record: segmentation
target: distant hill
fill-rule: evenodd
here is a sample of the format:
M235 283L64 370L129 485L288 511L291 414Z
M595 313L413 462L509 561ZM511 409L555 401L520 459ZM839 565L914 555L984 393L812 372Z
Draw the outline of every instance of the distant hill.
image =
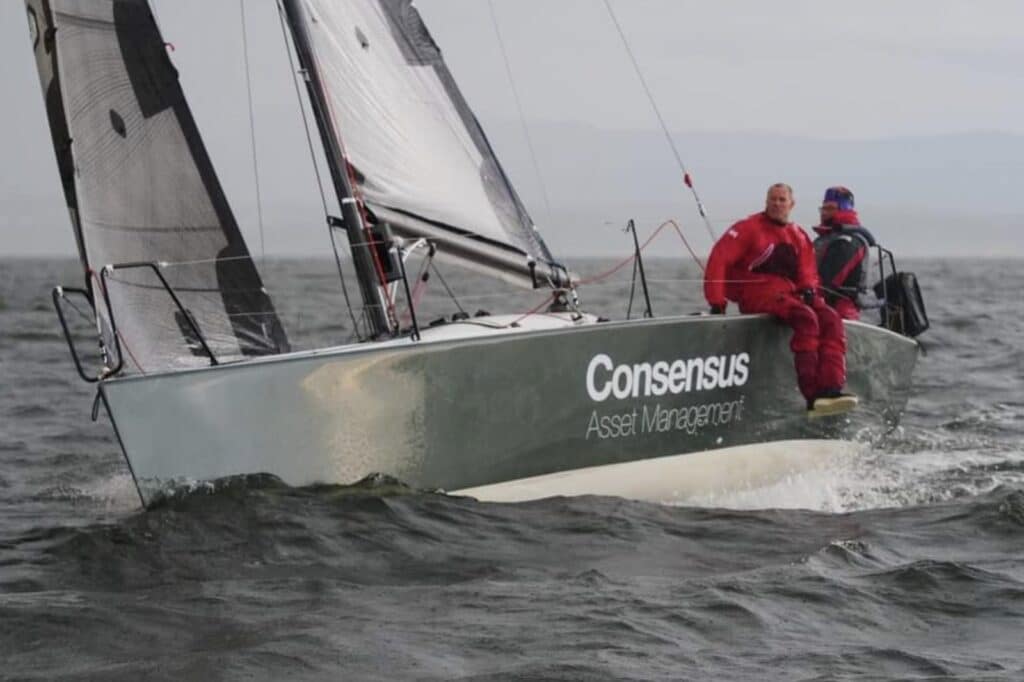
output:
M783 180L795 186L798 206L793 217L807 227L814 224L822 191L829 184L845 184L854 189L863 220L883 243L904 256L1024 256L1024 202L1024 136L988 133L859 141L840 141L762 134L677 134L674 139L694 177L719 234L734 220L761 209L767 184ZM681 219L687 236L699 254L707 251L711 242L682 183L663 134L656 131L609 131L575 123L532 123L530 130L551 208L550 215L527 151L520 124L510 121L484 121L493 145L552 249L561 257L618 255L628 252L632 244L621 230L627 219L636 218L643 235L669 216ZM74 248L51 150L40 123L40 135L14 138L11 158L21 159L22 173L0 179L0 244L4 253L73 254ZM326 254L328 250L319 203L301 144L282 144L271 156L297 172L267 167L263 195L267 254ZM234 140L208 140L215 164L250 245L256 253L259 243L246 135ZM685 256L678 238L667 235L651 248L654 255Z

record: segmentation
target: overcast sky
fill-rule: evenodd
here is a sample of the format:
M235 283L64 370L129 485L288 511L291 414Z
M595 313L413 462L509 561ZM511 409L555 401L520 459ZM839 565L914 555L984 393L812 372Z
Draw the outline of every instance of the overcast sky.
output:
M1020 0L864 0L854 3L808 0L745 1L611 0L665 119L675 133L760 133L842 141L988 131L1024 136L1024 3ZM153 4L203 134L252 249L276 253L312 252L324 247L319 206L272 0L246 0L266 226L265 247L255 245L255 210L238 0L156 0ZM529 127L566 123L611 131L656 130L656 121L602 0L492 0ZM0 116L0 254L71 254L73 246L47 132L22 2L0 0L0 91L5 94ZM516 111L487 0L418 0L417 4L468 99L487 129L517 130ZM520 154L504 155L496 139L499 156L512 156L509 172L536 216L540 213L537 175ZM734 203L757 211L761 196L741 196ZM1009 213L1018 208L1011 195L993 213ZM545 188L555 202L561 194L557 184ZM815 191L835 178L812 178ZM727 186L728 177L711 177L708 183ZM673 173L663 162L650 172ZM794 175L809 176L807 168L792 168ZM676 198L683 213L685 195Z

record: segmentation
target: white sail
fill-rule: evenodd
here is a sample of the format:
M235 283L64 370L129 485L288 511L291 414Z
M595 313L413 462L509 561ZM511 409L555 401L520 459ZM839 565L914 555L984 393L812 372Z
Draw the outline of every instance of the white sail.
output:
M308 33L329 106L331 122L342 142L355 189L374 216L391 224L400 235L430 238L439 244L442 253L494 269L517 270L520 277L528 272L527 262L536 261L543 277L552 257L499 164L483 132L458 89L411 0L301 0L301 18Z

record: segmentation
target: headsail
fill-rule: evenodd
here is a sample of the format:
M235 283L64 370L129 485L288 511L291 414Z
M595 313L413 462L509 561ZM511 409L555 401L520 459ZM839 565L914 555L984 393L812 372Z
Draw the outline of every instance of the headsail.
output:
M298 14L310 38L328 101L332 122L345 145L345 155L361 198L375 218L388 222L402 236L430 238L438 244L441 253L518 283L529 283L531 261L535 262L539 279L559 277L559 271L550 267L552 257L496 158L480 126L455 83L412 0L299 0L302 9Z
M155 261L186 309L183 314L150 268L117 270L104 278L129 368L147 372L210 364L194 330L195 325L219 361L288 351L288 341L239 230L213 168L146 0L26 0L30 28L64 189L90 285L97 292L95 271L109 264ZM97 312L108 327L110 313L96 294Z

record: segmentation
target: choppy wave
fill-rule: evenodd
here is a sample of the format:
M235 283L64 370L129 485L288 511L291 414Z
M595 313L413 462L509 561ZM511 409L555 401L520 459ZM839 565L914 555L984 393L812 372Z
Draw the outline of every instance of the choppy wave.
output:
M50 284L76 276L73 262L6 263L19 287L0 291L0 363L5 379L0 408L0 675L20 679L795 679L1020 679L1024 674L1018 634L1024 614L1024 362L1024 328L1013 293L1024 285L1024 270L1015 263L916 263L933 323L903 425L891 433L864 432L861 447L763 488L705 494L659 504L604 497L554 498L519 504L494 504L405 486L382 476L353 485L292 488L269 476L246 476L169 488L159 503L145 513L108 424L90 422L91 388L77 380L45 299ZM333 264L271 263L267 280L286 319L302 319L296 343L314 346L347 334L333 285ZM658 288L652 301L659 312L683 312L699 306L700 291ZM650 277L665 280L696 275L671 263L652 262ZM959 299L948 297L962 275L961 297L983 290L966 313ZM620 313L610 298L591 302L599 312Z

